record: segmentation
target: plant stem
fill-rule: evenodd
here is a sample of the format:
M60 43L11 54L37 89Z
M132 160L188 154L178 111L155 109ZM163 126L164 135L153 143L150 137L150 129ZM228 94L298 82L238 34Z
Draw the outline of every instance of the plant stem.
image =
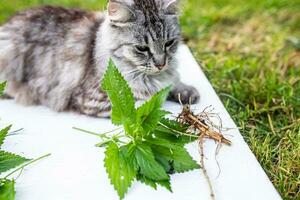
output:
M110 138L107 136L106 135L113 132L121 129L122 127L117 128L113 130L100 134L90 131L85 130L80 128L74 127L73 128L73 129L78 131L86 133L92 135L103 138L108 139Z
M119 127L110 131L104 132L106 133L99 134L101 135L105 135L116 131L122 129L122 127ZM124 131L120 132L119 134L123 132Z
M78 131L86 133L92 135L100 137L98 136L100 135L94 132L88 131L80 128L74 127L73 128L73 129Z
M192 134L188 134L183 132L181 132L177 130L175 130L171 128L160 122L159 121L159 125L163 126L163 127L168 129L172 131L181 135L192 137L197 138L200 137Z
M17 168L10 173L3 178L6 179L13 174L20 170L21 170L27 166L42 159L47 157L51 155L50 153L48 154L47 154L36 159L32 160L25 164Z
M99 134L94 132L89 131L79 128L74 127L72 128L78 131L82 132L95 136L99 137L103 139L103 138L107 139L110 137L107 137L107 136L103 134Z

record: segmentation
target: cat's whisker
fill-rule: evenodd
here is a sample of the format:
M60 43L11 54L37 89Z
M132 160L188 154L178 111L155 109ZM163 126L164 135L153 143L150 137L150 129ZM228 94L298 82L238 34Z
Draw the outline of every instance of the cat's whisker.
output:
M128 82L128 84L130 84L137 80L139 78L145 74L141 73L139 74L133 79Z
M148 76L146 73L144 77L143 78L143 82L147 85L146 77L147 79L148 77ZM149 89L151 87L146 87L146 92L149 97L151 96Z
M138 69L132 69L134 70L130 70L123 74L123 76L127 76L131 74L135 73L139 71Z

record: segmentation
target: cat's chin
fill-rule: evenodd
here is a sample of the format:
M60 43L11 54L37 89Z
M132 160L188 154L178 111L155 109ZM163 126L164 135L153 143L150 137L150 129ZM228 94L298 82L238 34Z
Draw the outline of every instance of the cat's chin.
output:
M168 69L166 68L160 70L158 69L151 69L141 70L142 73L150 76L158 76L162 73Z
M143 72L147 75L154 76L157 76L161 74L163 72L161 71L157 71L153 72Z

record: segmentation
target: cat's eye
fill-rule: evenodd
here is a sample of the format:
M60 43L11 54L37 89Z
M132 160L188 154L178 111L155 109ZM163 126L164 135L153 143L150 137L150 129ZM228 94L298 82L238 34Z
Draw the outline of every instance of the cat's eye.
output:
M149 52L150 50L148 46L137 46L139 45L135 46L136 49L141 52Z
M173 39L171 40L167 42L166 41L165 47L170 47L175 43L175 39Z

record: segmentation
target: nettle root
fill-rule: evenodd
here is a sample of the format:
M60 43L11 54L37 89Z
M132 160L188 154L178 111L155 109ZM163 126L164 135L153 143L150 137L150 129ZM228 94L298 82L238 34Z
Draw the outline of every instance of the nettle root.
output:
M231 141L227 139L221 134L222 128L217 126L210 120L210 116L215 115L214 113L207 112L206 109L200 113L198 114L193 113L190 108L190 105L184 105L183 108L182 112L178 115L177 120L181 123L187 125L199 135L198 141L200 157L200 163L202 167L203 173L208 184L210 191L210 195L212 200L214 200L215 196L211 180L210 179L205 166L204 157L205 157L204 152L204 140L205 138L212 139L219 143L220 144L231 145ZM218 117L220 120L221 123L221 119Z

